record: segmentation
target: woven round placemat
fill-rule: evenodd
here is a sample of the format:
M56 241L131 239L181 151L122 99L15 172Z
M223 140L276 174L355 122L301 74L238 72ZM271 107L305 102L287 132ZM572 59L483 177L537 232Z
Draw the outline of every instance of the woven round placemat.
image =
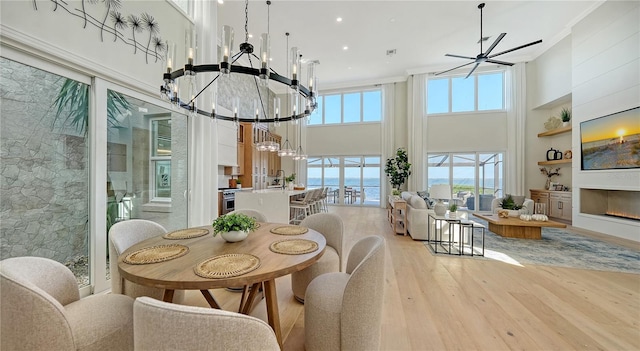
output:
M210 258L196 265L194 272L199 276L205 278L217 279L233 277L242 275L257 269L260 265L260 259L254 255L248 254L226 254Z
M292 225L288 225L284 226L281 226L273 228L269 231L272 233L282 235L300 235L305 233L308 232L308 228L302 226Z
M318 245L315 241L304 239L287 239L274 242L270 245L270 250L276 253L293 255L304 254L316 251L318 249Z
M186 239L194 238L203 236L209 234L209 230L205 228L190 228L188 229L184 229L173 231L164 235L163 234L163 238L171 240Z
M131 253L126 256L123 261L126 263L136 265L163 262L180 257L188 253L189 249L187 246L175 244L168 245L160 245L141 249Z

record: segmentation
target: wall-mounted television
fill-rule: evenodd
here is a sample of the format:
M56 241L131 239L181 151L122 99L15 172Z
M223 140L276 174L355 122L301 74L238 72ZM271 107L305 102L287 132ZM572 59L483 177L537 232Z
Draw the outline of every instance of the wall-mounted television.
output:
M580 123L581 149L581 170L598 170L621 169L640 168L640 106L586 121Z

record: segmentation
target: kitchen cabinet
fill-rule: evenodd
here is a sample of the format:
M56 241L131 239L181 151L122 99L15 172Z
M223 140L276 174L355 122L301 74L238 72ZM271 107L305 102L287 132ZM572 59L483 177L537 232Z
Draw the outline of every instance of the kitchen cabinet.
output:
M230 121L219 120L217 128L218 152L218 164L223 166L236 167L238 166L237 155L237 138L235 137L237 134L237 130L235 124Z
M238 143L239 149L243 148L242 156L238 156L239 162L242 157L242 161L243 172L239 177L243 184L250 184L255 189L261 189L265 188L268 181L268 177L274 177L281 165L281 159L277 152L263 151L256 150L256 143L269 140L280 143L281 138L278 134L270 133L266 124L260 124L256 127L251 123L241 123L243 143Z

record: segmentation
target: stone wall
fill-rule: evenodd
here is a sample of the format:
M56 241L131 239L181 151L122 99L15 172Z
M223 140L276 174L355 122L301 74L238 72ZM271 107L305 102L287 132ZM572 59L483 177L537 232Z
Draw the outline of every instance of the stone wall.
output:
M8 60L0 57L0 102L2 119L0 137L0 259L18 256L31 255L50 258L63 263L77 260L88 253L88 166L86 138L72 126L65 125L63 118L56 120L52 104L66 78Z

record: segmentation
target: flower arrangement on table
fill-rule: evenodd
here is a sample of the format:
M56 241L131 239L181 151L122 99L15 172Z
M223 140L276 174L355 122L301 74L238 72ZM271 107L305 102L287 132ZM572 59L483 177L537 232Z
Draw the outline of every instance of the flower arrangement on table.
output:
M560 174L559 172L560 168L556 168L554 171L550 168L542 167L540 169L541 173L546 175L547 177L546 186L545 184L545 189L549 190L551 182L551 178L554 176L559 176Z

